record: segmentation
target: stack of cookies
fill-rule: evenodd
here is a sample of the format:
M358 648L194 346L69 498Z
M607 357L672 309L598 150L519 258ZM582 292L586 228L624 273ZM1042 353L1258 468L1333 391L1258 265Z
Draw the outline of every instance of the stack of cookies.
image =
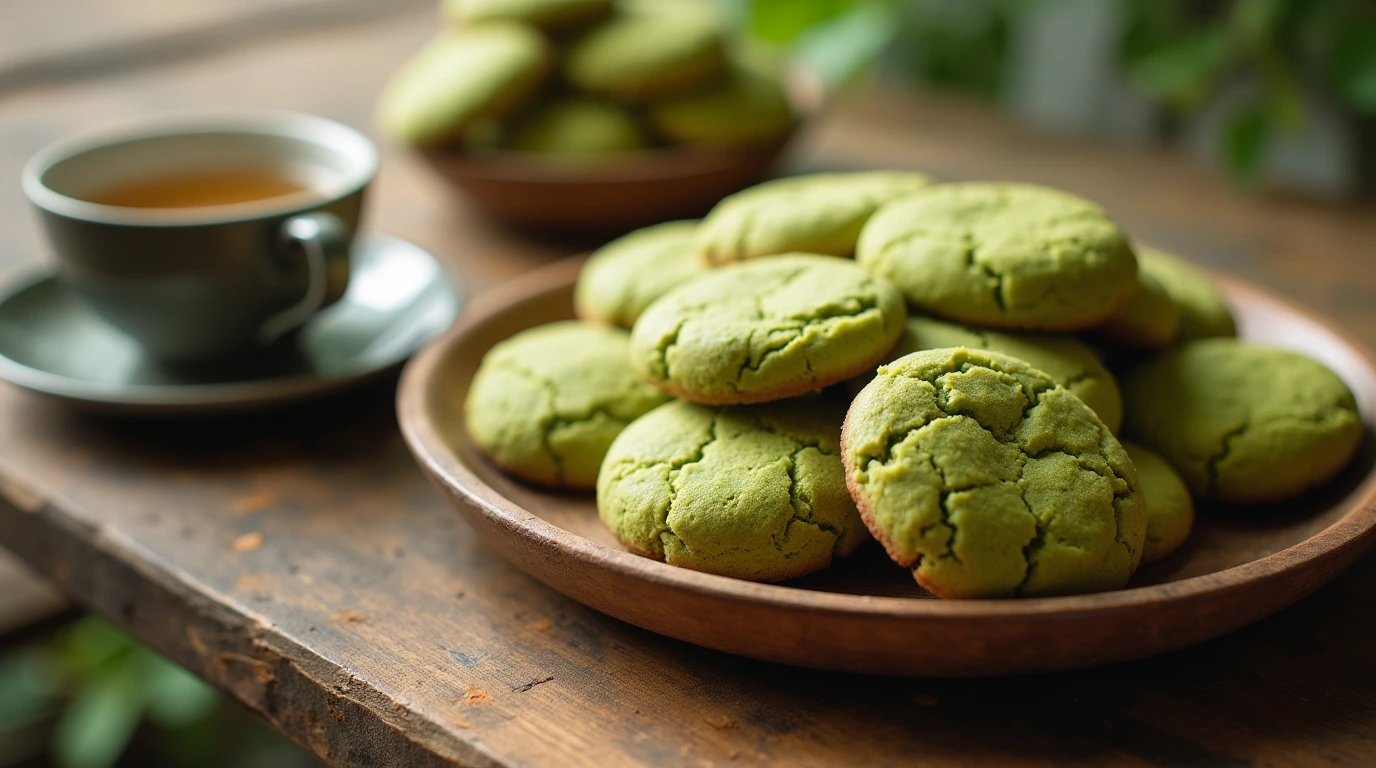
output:
M378 116L385 131L399 141L416 146L457 145L470 151L511 150L566 158L597 157L663 145L745 148L775 143L791 131L795 119L781 83L778 63L759 52L730 43L710 2L680 0L445 0L441 9L449 26L398 71L382 96Z
M472 438L507 472L547 486L596 490L599 514L630 550L683 567L744 579L776 581L818 571L873 537L928 590L939 597L1038 596L1124 587L1140 563L1165 558L1190 535L1196 498L1239 504L1287 499L1328 480L1350 460L1362 432L1353 396L1336 374L1301 354L1239 342L1228 306L1206 274L1167 254L1135 246L1099 207L1069 194L1031 185L988 183L933 184L918 173L870 172L805 176L771 181L725 199L701 222L672 222L633 232L592 255L579 278L574 302L579 319L528 330L494 347L477 373L466 406Z

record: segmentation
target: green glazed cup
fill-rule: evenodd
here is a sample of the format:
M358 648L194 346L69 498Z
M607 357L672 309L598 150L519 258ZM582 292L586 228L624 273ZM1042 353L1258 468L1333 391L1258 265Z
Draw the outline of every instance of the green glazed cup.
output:
M273 346L343 294L348 282L350 248L359 223L365 189L377 172L377 148L363 134L334 121L288 111L202 113L162 117L61 140L38 152L25 167L21 181L57 257L58 273L106 321L133 338L150 358L173 364L220 363L240 359ZM305 189L300 193L230 204L191 208L142 208L100 204L87 199L103 188L150 178L260 168Z

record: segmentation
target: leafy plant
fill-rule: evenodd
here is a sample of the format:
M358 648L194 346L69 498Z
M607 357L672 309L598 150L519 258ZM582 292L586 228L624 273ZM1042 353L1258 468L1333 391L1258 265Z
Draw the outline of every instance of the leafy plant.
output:
M1186 115L1195 111L1213 94L1235 78L1250 78L1257 87L1243 92L1224 123L1223 143L1230 166L1241 179L1255 178L1270 138L1302 127L1307 119L1304 89L1317 89L1358 116L1376 116L1376 5L1366 0L1235 0L1230 3L1194 3L1183 0L1124 0L1130 18L1123 37L1122 61L1137 86Z
M1255 179L1270 143L1279 135L1304 127L1307 119L1305 93L1313 90L1367 124L1369 138L1376 136L1376 2L1369 0L1103 0L1119 4L1123 22L1118 55L1129 82L1179 115L1193 115L1233 81L1251 81L1255 87L1241 90L1221 128L1226 160L1238 179ZM883 53L898 76L994 98L1003 92L1009 33L1022 14L1054 0L723 0L756 39L788 48L834 83L843 83L873 69Z
M282 739L255 724L251 727L265 736L226 748L221 732L225 717L237 715L209 685L102 620L86 617L66 626L48 645L19 647L0 657L0 755L16 753L20 743L33 740L34 734L48 734L47 758L61 768L109 768L117 764L140 732L157 735L151 748L163 764L205 767L237 765L249 749L263 750L260 756L290 750L289 763L304 765L310 759ZM245 764L262 764L260 757L247 757Z

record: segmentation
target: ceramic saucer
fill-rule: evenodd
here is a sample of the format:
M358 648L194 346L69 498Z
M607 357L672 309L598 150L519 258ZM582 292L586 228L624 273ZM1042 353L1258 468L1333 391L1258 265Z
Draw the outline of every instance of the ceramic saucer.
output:
M0 377L22 388L79 405L120 412L178 414L251 409L312 397L353 385L395 368L454 321L460 306L460 297L433 256L415 245L395 237L374 234L355 245L350 284L343 298L308 322L296 338L259 358L226 372L190 372L170 369L144 357L134 342L104 322L77 295L50 274L22 281L0 297Z

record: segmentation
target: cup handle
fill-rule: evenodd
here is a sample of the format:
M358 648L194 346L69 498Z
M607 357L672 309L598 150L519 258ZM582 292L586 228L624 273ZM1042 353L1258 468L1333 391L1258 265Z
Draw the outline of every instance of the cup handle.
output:
M305 255L308 272L307 290L299 302L265 320L259 329L259 339L264 344L270 344L303 324L321 309L339 298L343 293L348 281L350 238L346 227L338 217L326 212L314 212L286 219L281 226L278 237L278 258L285 258L288 252L298 247Z

